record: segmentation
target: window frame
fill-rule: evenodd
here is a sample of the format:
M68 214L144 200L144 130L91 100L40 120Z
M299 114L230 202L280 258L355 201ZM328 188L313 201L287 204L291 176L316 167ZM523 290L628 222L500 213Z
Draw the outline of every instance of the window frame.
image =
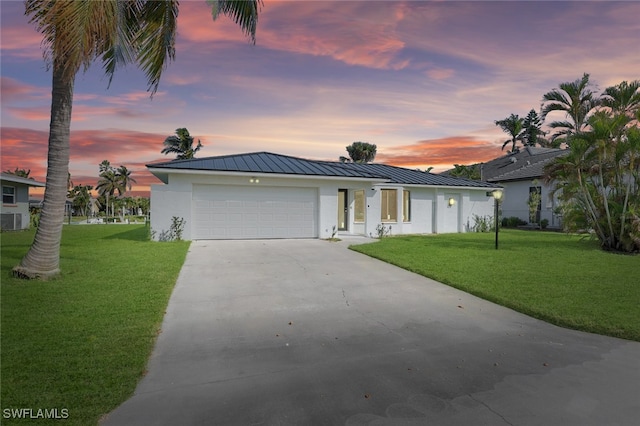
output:
M407 223L411 222L411 191L407 189L403 189L403 193L402 212L403 223Z
M381 214L380 218L382 223L398 223L398 189L386 188L381 190ZM393 206L389 207L390 198L388 194L393 194ZM387 212L387 218L384 217Z
M2 202L3 204L14 205L16 204L17 196L17 190L15 186L6 185L2 185ZM12 190L12 194L7 193L6 194L5 189L10 189ZM11 197L12 201L5 201L5 197Z
M353 192L354 196L354 215L353 219L354 223L365 223L366 215L366 209L365 190L357 190ZM359 194L361 194L361 199L359 199Z

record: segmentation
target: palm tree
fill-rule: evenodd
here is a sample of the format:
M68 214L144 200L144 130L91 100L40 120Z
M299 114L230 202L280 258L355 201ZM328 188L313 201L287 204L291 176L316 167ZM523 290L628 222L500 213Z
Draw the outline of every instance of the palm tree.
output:
M125 166L121 165L116 171L117 176L125 193L128 189L130 191L132 187L132 183L138 183L135 179L131 177L132 172Z
M176 136L168 136L163 143L164 147L161 151L162 154L178 154L176 158L177 160L186 159L190 159L194 158L195 153L201 149L202 145L199 139L197 145L194 149L193 145L194 139L186 128L176 129Z
M94 60L99 59L103 64L106 73L111 80L117 67L130 63L136 64L145 72L152 95L157 90L162 72L166 66L175 56L175 38L179 4L178 0L153 1L149 0L67 1L25 0L25 12L43 35L46 59L52 70L52 92L46 185L40 221L32 246L13 272L16 277L45 279L59 274L60 245L66 197L70 147L69 140L75 78L81 67L88 68ZM212 13L214 20L220 13L231 17L251 39L254 44L260 0L235 1L227 0L212 0Z
M377 145L364 142L353 142L352 144L346 147L349 157L352 162L357 163L367 163L372 162L375 158L377 151ZM345 157L340 157L340 162L348 162L349 159Z
M616 114L623 114L633 118L635 113L640 109L640 80L635 80L630 83L624 81L615 86L608 87L603 94L602 103L604 106L608 107Z
M502 120L498 120L493 123L498 126L506 133L508 133L511 137L510 139L506 140L503 144L501 149L504 149L510 142L512 145L510 152L513 153L518 152L517 142L522 140L523 124L523 119L516 114L511 114L510 116Z
M634 224L640 218L640 129L636 126L626 126L633 119L625 114L614 114L606 110L599 110L588 117L589 129L573 137L566 155L560 157L545 167L546 181L555 183L557 193L564 202L563 210L565 226L571 231L588 232L592 230L604 249L628 252L640 251L640 228L634 228Z
M115 169L111 168L103 172L100 176L96 189L100 195L105 197L106 201L106 208L107 218L109 215L109 202L110 198L114 197L116 190L119 196L123 194L125 188L120 178ZM114 214L113 208L111 214Z
M566 143L570 143L570 137L584 131L588 128L588 124L587 120L591 112L598 106L600 102L598 98L592 90L589 80L589 74L585 73L581 79L578 79L573 82L567 82L559 84L559 88L550 91L543 95L542 119L546 120L547 115L553 111L557 111L565 113L566 121L554 121L548 124L555 132L551 137L552 143L558 139Z

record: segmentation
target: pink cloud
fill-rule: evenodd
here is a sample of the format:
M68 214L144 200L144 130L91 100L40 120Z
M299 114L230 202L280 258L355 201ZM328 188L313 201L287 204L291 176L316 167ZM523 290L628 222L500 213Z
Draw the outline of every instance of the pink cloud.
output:
M486 161L500 156L500 147L493 142L474 137L464 136L454 136L438 139L422 140L410 145L399 146L385 149L376 156L376 161L402 167L423 167L432 166L441 170L449 168L454 164L469 164Z
M356 65L380 69L403 69L409 65L409 60L397 58L398 54L406 45L396 31L397 24L405 18L405 6L401 3L387 4L379 3L372 7L364 2L341 2L341 13L336 13L335 6L328 2L266 2L261 12L257 33L258 47L314 56L326 56L350 65ZM179 19L179 32L182 43L205 43L215 45L231 42L247 43L247 39L233 22L225 17L220 17L215 23L210 22L208 6L204 2L200 4L189 4L190 7L181 9ZM358 16L345 24L343 16Z
M12 102L16 102L28 100L41 100L50 99L50 90L48 89L27 84L12 78L2 76L4 77L0 77L0 89L3 103Z
M115 168L123 164L133 171L133 175L137 182L134 188L139 193L148 196L149 185L160 182L147 171L145 165L154 161L171 159L161 154L162 142L170 135L114 129L105 130L72 130L71 135L70 170L74 183L96 186L98 178L98 164L107 158ZM45 181L48 137L48 131L9 127L0 128L2 143L2 170L18 168L31 169L31 176L40 181ZM206 139L202 138L203 144L207 144Z

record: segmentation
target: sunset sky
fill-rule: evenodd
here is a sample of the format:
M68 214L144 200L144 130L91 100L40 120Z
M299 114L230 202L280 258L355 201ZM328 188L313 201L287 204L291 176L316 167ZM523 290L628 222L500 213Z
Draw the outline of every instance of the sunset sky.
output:
M71 174L75 184L97 185L98 164L107 158L114 166L126 165L137 181L133 193L147 196L150 183L161 183L146 171L145 164L173 159L160 153L163 140L183 126L205 145L197 157L264 151L319 160L337 160L354 140L378 145L376 161L401 166L444 170L454 165L490 160L505 153L500 149L507 136L493 123L514 113L524 116L533 108L539 111L542 95L562 82L575 80L588 72L599 90L623 81L640 79L640 2L476 1L301 1L265 2L259 17L256 45L250 44L236 25L223 16L213 23L205 0L181 1L178 21L177 58L164 72L157 94L151 100L144 75L134 68L117 71L110 88L99 63L77 77L71 131ZM25 16L23 1L1 1L1 169L28 168L35 180L45 180L50 103L51 75L42 57L41 38Z

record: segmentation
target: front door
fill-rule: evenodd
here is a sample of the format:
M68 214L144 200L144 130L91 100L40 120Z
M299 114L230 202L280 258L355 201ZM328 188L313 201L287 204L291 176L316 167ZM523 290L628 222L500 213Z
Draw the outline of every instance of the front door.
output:
M339 189L338 192L338 231L346 231L348 228L348 193L347 189Z

